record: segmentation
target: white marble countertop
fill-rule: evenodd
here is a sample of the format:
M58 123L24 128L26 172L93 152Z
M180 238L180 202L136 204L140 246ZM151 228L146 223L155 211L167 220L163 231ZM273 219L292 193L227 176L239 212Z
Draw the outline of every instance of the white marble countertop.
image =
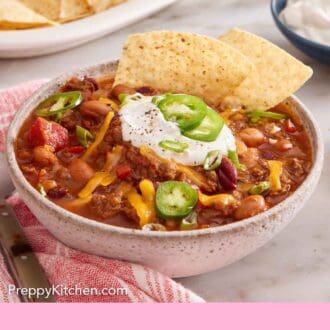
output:
M123 42L128 34L142 31L158 29L169 29L195 32L212 36L217 36L234 26L238 26L267 38L313 67L314 76L297 94L301 99L313 112L323 132L326 145L326 154L323 175L315 193L296 218L287 228L268 244L243 260L218 271L195 277L180 279L181 283L196 292L208 301L330 301L330 210L329 206L330 180L330 66L321 65L306 57L289 44L276 28L270 13L270 0L181 0L176 4L149 18L89 44L61 53L43 57L17 60L0 60L0 89L28 80L55 76L67 69L118 58Z

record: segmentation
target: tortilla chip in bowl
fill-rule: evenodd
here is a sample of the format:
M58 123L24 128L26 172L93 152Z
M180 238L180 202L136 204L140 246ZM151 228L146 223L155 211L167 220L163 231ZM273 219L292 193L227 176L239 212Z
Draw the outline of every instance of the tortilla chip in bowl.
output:
M120 61L115 80L115 84L125 84L131 87L142 86L152 86L157 89L169 92L172 91L200 96L210 104L217 105L224 96L232 94L237 87L253 72L254 66L250 60L228 44L209 37L189 33L165 31L157 31L133 35L129 36L124 46L122 57Z
M254 70L234 92L234 95L244 104L246 108L265 110L273 107L290 96L300 88L311 76L313 72L311 68L307 66L283 50L263 38L242 30L235 28L219 38L219 40L235 48L254 63Z

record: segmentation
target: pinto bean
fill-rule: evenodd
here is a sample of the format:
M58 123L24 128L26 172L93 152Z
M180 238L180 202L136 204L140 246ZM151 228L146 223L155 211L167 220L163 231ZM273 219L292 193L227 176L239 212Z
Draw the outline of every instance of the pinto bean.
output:
M260 157L259 154L259 150L256 148L247 148L247 149L244 153L240 155L240 162L245 165L249 168L253 167L257 164Z
M54 149L51 147L47 145L43 146L39 146L34 148L33 151L33 156L34 162L41 166L47 167L57 163L58 159L54 153Z
M241 155L247 151L248 149L245 143L240 139L236 138L236 146L237 150L236 150L238 155Z
M105 116L111 109L109 106L99 101L95 100L89 100L91 101L86 101L81 104L79 108L80 113L87 116L97 118L95 117Z
M275 146L278 151L282 151L283 152L293 148L293 144L289 140L285 139L281 139L276 142Z
M238 135L245 144L249 147L257 147L263 143L265 139L264 134L258 129L248 127L250 128L246 128L241 131L240 131Z
M130 94L128 95L135 94L136 92L136 90L125 85L121 84L114 86L111 92L112 96L118 99L119 95L122 94Z
M242 200L240 205L236 210L234 214L234 216L236 220L240 220L246 218L251 217L265 210L266 205L265 202L264 197L260 195L252 195L254 196L249 196Z
M82 184L83 185L87 183L94 175L94 170L84 161L78 158L71 161L71 162L68 167L70 174L74 181L75 181Z

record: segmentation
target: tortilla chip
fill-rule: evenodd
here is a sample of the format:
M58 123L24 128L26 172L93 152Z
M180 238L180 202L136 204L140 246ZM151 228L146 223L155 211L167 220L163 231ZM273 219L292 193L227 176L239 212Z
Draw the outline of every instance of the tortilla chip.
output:
M15 0L0 0L0 29L18 29L31 28L45 26L53 24L48 19L36 13L19 2Z
M64 22L72 21L83 17L92 14L92 11L90 7L87 2L88 1L82 0L61 0L61 4L59 21Z
M158 31L132 35L128 37L123 49L123 54L119 64L114 84L125 84L132 87L150 86L164 92L186 93L201 97L211 105L217 105L223 97L231 94L243 81L249 75L253 68L253 64L244 56L228 45L215 39L194 34L165 31Z
M87 0L87 1L91 8L92 7L95 12L99 12L107 9L111 7L115 6L119 4L128 1L126 0Z
M302 86L311 76L313 72L311 68L305 65L283 50L262 38L236 28L231 30L218 39L235 48L251 60L255 65L255 70L235 91L234 96L238 97L245 106L250 109L258 109L265 110L273 107L290 96Z
M55 21L59 19L60 14L61 0L18 0L27 7L39 14L51 20Z

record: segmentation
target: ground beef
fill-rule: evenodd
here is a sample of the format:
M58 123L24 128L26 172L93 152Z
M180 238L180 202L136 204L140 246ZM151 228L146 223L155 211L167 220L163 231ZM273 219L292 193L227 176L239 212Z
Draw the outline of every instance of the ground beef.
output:
M66 83L62 88L63 93L64 92L73 91L80 91L82 94L85 101L91 99L92 97L93 92L97 90L98 88L97 82L92 78L86 77L82 79L75 77L74 77L67 81Z
M120 212L122 208L122 198L114 193L110 193L106 195L97 193L98 194L93 194L93 197L89 205L92 209L100 218L104 219L108 219L112 217Z
M117 113L112 120L110 124L109 128L104 138L103 145L107 146L107 149L110 150L117 144L121 144L123 140L122 137L122 131L120 117Z
M134 220L132 221L138 222L139 220L135 210L129 203L125 197L123 191L119 185L114 185L103 188L100 188L97 193L94 193L91 201L89 206L95 214L103 220L110 219L116 215L121 212L125 213L128 218Z
M291 173L297 177L301 176L305 173L304 164L305 162L302 160L296 159L298 158L293 158L289 163L289 167L290 173Z
M67 111L65 115L61 120L60 124L64 127L69 131L71 132L75 131L77 125L81 126L81 117L79 113L76 111L71 110Z
M159 164L153 162L141 155L139 149L129 145L125 147L124 156L125 154L125 161L131 166L132 170L132 178L138 182L143 179L147 178L154 182L159 178L157 173L161 173L159 169Z

